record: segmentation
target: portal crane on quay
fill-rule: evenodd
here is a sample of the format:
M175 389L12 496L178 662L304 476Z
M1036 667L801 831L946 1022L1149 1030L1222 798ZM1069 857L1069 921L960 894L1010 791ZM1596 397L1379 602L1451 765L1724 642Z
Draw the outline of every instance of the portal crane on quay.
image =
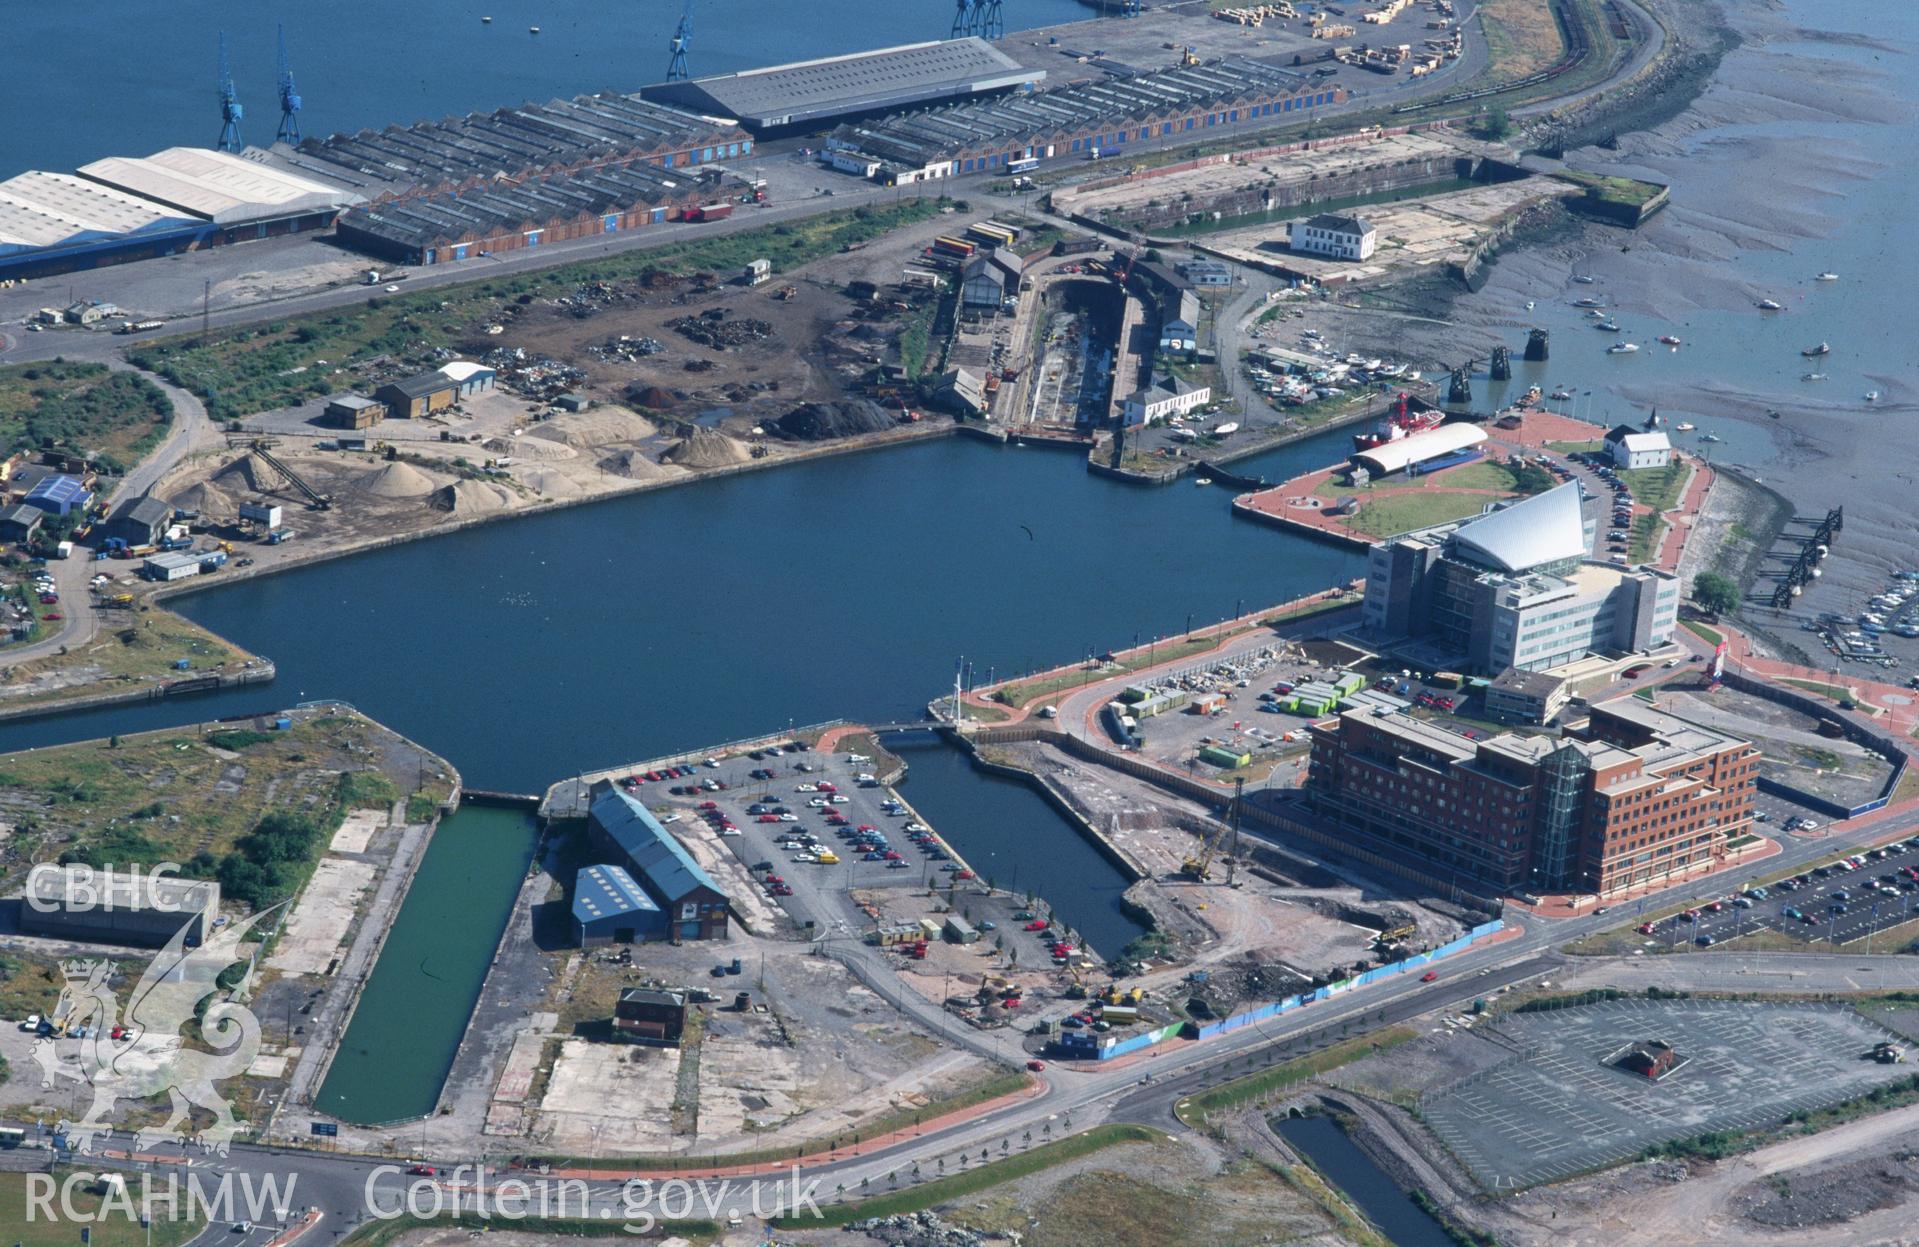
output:
M976 4L976 33L981 37L988 40L997 40L1004 37L1005 27L1001 0L979 0Z
M961 38L977 34L978 30L979 13L974 0L956 0L955 15L950 34L950 38Z
M687 51L692 35L693 25L692 20L693 0L686 0L680 20L670 43L670 57L666 81L683 81L690 77L687 59Z
M222 118L222 128L217 146L220 151L237 152L243 146L239 124L243 116L243 107L238 101L230 69L226 34L222 31L219 36L219 55L218 60L219 94Z
M303 101L295 88L282 25L278 29L278 88L281 111L281 117L276 140L296 146L302 141L298 117Z

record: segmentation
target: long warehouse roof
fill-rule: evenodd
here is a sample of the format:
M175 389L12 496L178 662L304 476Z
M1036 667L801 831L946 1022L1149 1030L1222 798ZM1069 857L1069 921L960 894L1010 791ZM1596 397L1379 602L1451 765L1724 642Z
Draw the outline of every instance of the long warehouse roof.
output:
M698 115L631 96L610 92L402 126L309 139L296 149L275 149L277 163L356 186L370 196L460 185L470 181L522 177L533 171L592 163L626 161L657 152L688 150L742 137L733 122Z
M622 212L639 205L654 205L692 195L699 182L697 174L677 174L645 164L597 167L525 183L488 185L456 193L396 200L354 210L342 218L342 227L399 244L422 247L472 236L485 237L508 227L574 218L587 213Z
M335 209L362 199L350 191L265 164L260 160L209 149L173 147L146 157L108 157L81 167L78 172L87 179L223 225Z
M966 149L1024 140L1031 136L1082 131L1131 119L1198 111L1258 94L1299 93L1309 84L1301 74L1253 60L1228 59L1065 85L1049 90L890 116L872 122L843 125L834 132L835 141L883 159L921 167ZM1316 84L1327 91L1333 84Z
M911 44L848 55L792 63L642 88L646 98L737 118L749 126L773 127L861 112L872 112L929 100L1030 85L1045 78L1044 70L1028 69L981 38L971 37Z
M1355 455L1354 459L1379 475L1389 474L1418 463L1476 445L1488 439L1484 430L1470 423L1454 423L1385 443Z
M199 220L153 202L67 174L29 171L0 183L0 254L22 249L55 248L152 231L196 225Z

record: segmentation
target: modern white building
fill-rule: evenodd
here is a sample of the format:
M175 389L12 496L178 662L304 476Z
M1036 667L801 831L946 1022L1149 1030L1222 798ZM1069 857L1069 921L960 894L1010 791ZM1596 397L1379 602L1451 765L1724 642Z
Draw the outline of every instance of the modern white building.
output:
M1468 667L1482 673L1549 670L1594 654L1622 654L1656 649L1669 643L1676 627L1681 584L1672 574L1649 567L1620 568L1587 560L1592 534L1582 510L1577 483L1569 483L1465 522L1407 535L1375 545L1370 552L1363 620L1366 630L1381 640L1429 638L1460 654Z
M1377 232L1375 227L1363 218L1338 214L1319 214L1304 221L1291 222L1288 227L1288 246L1296 253L1324 256L1336 259L1362 261L1371 257L1377 249Z
M1122 423L1129 428L1149 424L1189 412L1211 401L1211 388L1207 385L1194 385L1168 373L1155 378L1151 384L1136 391L1122 402Z
M1607 452L1617 467L1623 469L1662 468L1669 466L1673 459L1673 450L1668 436L1661 430L1644 431L1620 424L1605 434L1604 442Z

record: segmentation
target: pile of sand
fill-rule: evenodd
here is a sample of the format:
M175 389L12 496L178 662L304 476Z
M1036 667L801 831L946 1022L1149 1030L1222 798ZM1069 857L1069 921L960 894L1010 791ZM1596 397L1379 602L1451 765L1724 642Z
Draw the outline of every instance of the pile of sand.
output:
M512 496L503 487L472 480L461 480L433 491L427 499L427 505L433 509L448 513L455 518L462 519L494 514L506 509L511 505Z
M227 489L241 489L249 492L270 493L286 488L289 483L279 471L249 450L213 474L212 480Z
M519 473L517 479L544 498L557 499L578 497L583 491L583 486L564 473L550 468L531 468Z
M664 461L690 468L718 468L747 462L751 456L745 446L737 440L711 429L696 426L690 435L673 446L661 456Z
M653 436L657 430L653 423L640 415L622 408L607 406L581 413L554 417L530 430L526 436L544 439L580 449L587 449L641 440Z
M597 465L602 472L632 480L645 481L660 479L673 474L672 469L661 465L648 458L639 450L630 449L620 451L599 461Z
M238 502L230 493L210 481L202 481L187 487L170 498L171 504L176 508L199 512L205 518L224 522L238 517Z
M554 439L529 435L514 439L493 437L483 443L483 448L496 455L541 460L563 460L577 458L577 452L570 446Z
M398 499L422 497L435 489L435 478L405 462L389 462L360 478L358 485L362 492L378 497Z

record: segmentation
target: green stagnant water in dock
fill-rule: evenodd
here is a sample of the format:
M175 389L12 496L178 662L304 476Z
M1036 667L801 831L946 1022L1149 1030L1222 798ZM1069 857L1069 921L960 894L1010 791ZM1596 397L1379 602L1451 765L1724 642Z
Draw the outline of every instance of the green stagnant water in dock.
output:
M536 837L534 818L520 810L465 806L439 825L315 1101L317 1110L349 1122L377 1125L432 1114L512 906L498 905L497 898L513 896L531 861Z

